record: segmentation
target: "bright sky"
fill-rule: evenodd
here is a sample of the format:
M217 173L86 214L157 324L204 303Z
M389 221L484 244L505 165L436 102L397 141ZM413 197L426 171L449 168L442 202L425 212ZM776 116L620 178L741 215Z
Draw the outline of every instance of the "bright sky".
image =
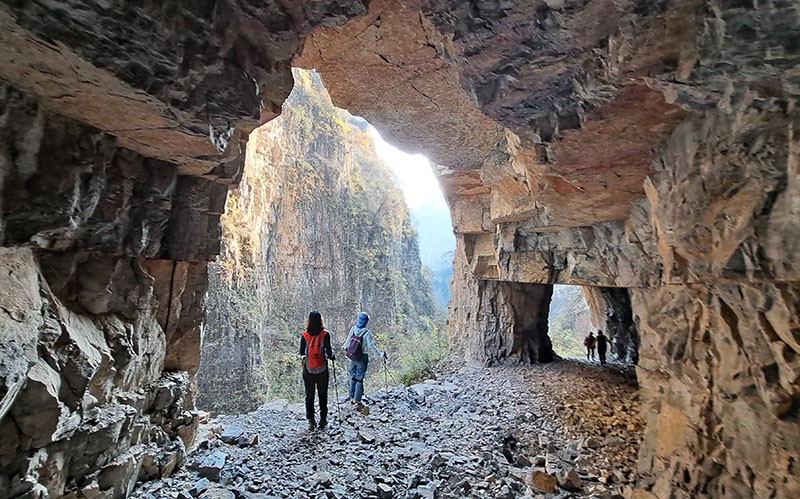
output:
M374 127L370 126L369 129L374 141L378 157L387 163L397 177L399 181L407 203L413 213L425 206L440 208L447 207L443 196L438 182L432 170L428 159L418 154L412 155L401 151L383 140L380 134Z

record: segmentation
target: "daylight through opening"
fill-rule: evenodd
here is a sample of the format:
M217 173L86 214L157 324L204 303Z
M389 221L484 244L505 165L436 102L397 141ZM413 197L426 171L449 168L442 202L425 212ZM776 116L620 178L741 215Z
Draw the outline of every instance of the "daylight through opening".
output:
M580 286L564 285L554 285L548 316L548 329L554 351L560 358L586 358L586 349L584 345L584 340L591 330L595 332L600 328L593 323L590 310L584 292Z
M341 345L359 312L368 312L375 342L391 358L389 375L401 383L423 378L448 348L444 326L452 267L454 239L448 208L428 161L422 156L405 154L384 141L368 122L333 105L317 72L294 69L295 87L283 106L281 116L254 131L249 138L244 176L238 189L230 193L222 220L222 252L217 262L211 265L207 320L198 379L199 407L214 412L245 412L275 398L297 401L303 397L303 381L297 374L299 332L311 309L320 311L334 346ZM346 392L349 378L343 375L338 388Z

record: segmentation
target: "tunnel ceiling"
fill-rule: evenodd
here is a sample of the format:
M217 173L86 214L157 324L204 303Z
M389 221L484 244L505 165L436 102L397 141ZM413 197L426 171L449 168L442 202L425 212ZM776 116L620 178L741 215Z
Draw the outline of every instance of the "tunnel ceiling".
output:
M55 14L38 4L7 4L0 12L0 41L7 48L0 57L0 76L14 86L37 94L50 109L113 135L119 145L146 156L177 163L179 172L224 181L237 166L219 167L241 157L242 132L274 117L291 87L290 64L320 70L336 104L368 119L402 149L427 155L437 164L450 201L484 202L492 223L527 221L538 231L627 218L631 201L643 196L642 181L647 174L653 150L686 114L676 90L697 62L695 2L673 2L663 11L631 2L539 1L535 5L485 1L470 9L462 2L372 0L367 13L360 2L311 2L293 7L268 2L258 7L234 3L186 7L120 5L113 9L68 9ZM477 228L456 223L458 231L471 232Z
M317 28L307 40L295 64L319 70L336 104L368 119L402 149L427 155L439 168L441 180L451 200L487 197L492 222L534 220L539 231L627 218L632 200L643 196L642 181L648 172L652 151L687 113L674 102L670 104L650 80L659 76L673 80L679 65L687 73L694 61L693 18L682 12L634 12L632 4L613 2L542 2L517 6L502 2L484 2L472 10L457 2L404 2L373 0L368 14L336 27ZM681 28L667 22L669 16L682 15Z

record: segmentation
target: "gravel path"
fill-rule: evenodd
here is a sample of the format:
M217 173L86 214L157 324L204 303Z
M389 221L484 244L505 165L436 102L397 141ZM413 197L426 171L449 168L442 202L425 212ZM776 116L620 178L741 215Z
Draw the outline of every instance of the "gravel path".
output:
M396 386L374 392L365 398L370 414L363 415L344 402L340 404L341 422L332 400L329 428L307 432L301 405L278 401L266 404L251 414L218 417L200 429L205 438L189 457L190 466L170 478L140 485L133 497L206 498L357 498L362 497L431 498L600 497L621 494L636 481L636 457L643 427L631 371L570 360L543 365L491 367L444 363L439 378L408 387ZM372 371L372 383L383 381Z

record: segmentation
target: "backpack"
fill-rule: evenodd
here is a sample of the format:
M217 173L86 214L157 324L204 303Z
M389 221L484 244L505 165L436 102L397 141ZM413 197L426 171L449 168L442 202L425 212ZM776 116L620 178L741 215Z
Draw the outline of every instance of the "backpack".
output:
M361 337L354 332L347 346L346 351L346 357L352 360L357 360L363 358L363 346L362 344L363 338L366 334L366 331Z
M324 337L327 333L327 331L323 331L314 337L305 331L302 334L306 344L306 369L311 373L318 373L324 371L327 366L327 364L323 349L324 342L323 341Z

